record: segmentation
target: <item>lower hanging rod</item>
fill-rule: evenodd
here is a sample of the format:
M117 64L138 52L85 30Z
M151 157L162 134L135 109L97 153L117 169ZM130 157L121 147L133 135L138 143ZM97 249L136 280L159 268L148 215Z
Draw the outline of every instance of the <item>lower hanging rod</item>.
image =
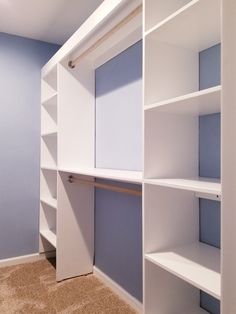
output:
M142 191L134 189L126 188L121 187L113 184L109 184L101 183L93 181L89 181L84 179L78 178L71 175L68 177L68 181L71 183L75 182L88 185L91 186L102 189L109 190L120 193L123 193L135 196L142 196Z

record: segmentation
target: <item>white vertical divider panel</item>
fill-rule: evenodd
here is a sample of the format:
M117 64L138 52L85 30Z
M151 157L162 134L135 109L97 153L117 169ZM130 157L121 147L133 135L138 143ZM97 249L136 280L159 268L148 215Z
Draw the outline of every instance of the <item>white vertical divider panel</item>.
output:
M68 60L64 60L58 67L58 167L65 169L73 169L87 167L94 167L95 121L95 75L94 70L91 64L88 60L81 60L81 63L74 69L68 69ZM68 278L86 274L92 272L93 268L94 248L94 188L81 184L67 182L69 173L58 172L58 201L57 224L57 279L58 281Z
M198 176L198 117L189 115L179 114L172 114L156 111L149 111L145 111L145 161L144 174L145 178L189 178Z
M69 59L58 65L58 147L58 167L63 169L68 168L76 169L76 167L94 167L94 146L95 128L94 124L95 118L95 75L94 70L90 62L86 60L81 60L81 62L75 69L71 69L67 66Z
M236 82L236 39L235 35L236 25L236 4L235 0L222 1L222 196L222 219L221 223L222 241L222 287L221 314L232 314L236 313L236 192L236 121L236 90L235 86Z
M145 241L144 245L145 253L146 254L158 251L167 250L176 247L193 243L199 241L199 222L198 199L194 196L194 192L187 191L145 184L144 185L144 190L145 196L144 203L145 209L144 232Z
M146 295L144 313L147 314L188 314L195 314L206 313L204 312L200 312L199 307L199 290L182 280L150 262L146 260L144 265L145 269L145 273L146 279L144 284L145 286L145 291Z
M145 84L145 105L149 105L153 103L190 93L198 90L198 79L199 75L198 58L198 52L166 43L153 39L150 35L145 37L145 72L144 76Z
M57 276L57 281L76 276L87 274L93 271L94 245L94 188L83 184L73 183L68 183L68 173L59 172L58 179L58 204L57 227Z

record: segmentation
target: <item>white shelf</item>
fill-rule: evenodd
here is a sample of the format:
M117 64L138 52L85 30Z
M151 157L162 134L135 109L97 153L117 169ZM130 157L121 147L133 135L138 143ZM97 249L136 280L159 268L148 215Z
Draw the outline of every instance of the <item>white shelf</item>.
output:
M46 138L47 137L56 137L57 135L57 131L50 131L52 132L47 132L42 134L41 136Z
M189 313L194 314L209 314L209 312L208 312L203 309L199 307L200 308L195 308L187 309L187 310L182 312L181 314L191 314Z
M156 253L146 254L145 257L148 260L189 283L198 288L218 299L220 299L220 250L211 246L204 244L199 242L191 245L177 248L168 251Z
M43 170L56 171L57 171L57 167L55 166L51 166L41 165L41 169Z
M221 110L221 86L214 87L199 91L188 94L170 99L156 103L151 105L145 106L145 110L157 110L161 112L182 114L203 115L220 112Z
M51 197L41 197L41 202L42 202L51 207L55 209L57 209L57 200L55 198Z
M212 195L216 195L221 196L221 184L219 179L204 178L200 177L199 178L193 179L145 179L144 182L149 184L167 187L179 189L187 190L199 193L203 193Z
M148 31L145 35L156 40L193 50L200 51L219 43L221 39L220 37L221 13L220 0L193 0L182 8Z
M132 183L142 183L142 172L123 170L105 169L95 168L91 168L75 169L63 168L59 168L59 171L67 172L76 174L81 175L85 175L93 177L107 179L111 180L127 182Z
M56 248L56 235L54 230L49 230L50 229L46 230L41 230L40 232L41 236L43 236L50 244Z
M56 106L57 104L57 92L56 92L53 94L48 98L42 102L42 105L45 106Z

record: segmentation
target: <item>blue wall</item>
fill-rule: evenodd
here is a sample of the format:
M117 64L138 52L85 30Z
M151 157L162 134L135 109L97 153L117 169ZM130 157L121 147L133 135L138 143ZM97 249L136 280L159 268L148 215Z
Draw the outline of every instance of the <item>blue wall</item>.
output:
M96 70L96 167L135 170L141 170L142 164L142 43L138 42ZM141 197L136 197L123 194L96 189L95 214L95 265L109 276L136 298L142 301L142 201Z
M220 178L220 117L220 113L216 113L199 117L199 175L203 177ZM199 240L205 243L220 248L220 202L204 199L200 199L199 202L200 226L199 224L200 232L200 238ZM199 53L199 90L215 86L221 84L220 61L220 44L218 44ZM201 291L201 306L212 314L220 314L220 302L207 294Z
M38 41L23 38L2 33L0 33L0 141L1 145L0 156L0 259L8 258L38 252L39 197L39 174L40 142L40 76L41 68L59 48L59 46Z

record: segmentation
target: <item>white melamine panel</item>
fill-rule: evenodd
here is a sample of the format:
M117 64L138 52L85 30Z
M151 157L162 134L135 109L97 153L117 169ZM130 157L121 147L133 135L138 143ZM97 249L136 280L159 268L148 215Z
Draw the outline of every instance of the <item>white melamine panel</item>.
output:
M134 171L121 170L111 169L91 168L76 168L72 169L68 168L60 168L59 171L61 171L74 174L82 175L99 178L107 179L111 180L127 182L132 183L141 183L142 181L142 172Z
M173 14L172 18L167 18L166 20L159 24L148 32L147 36L156 40L192 50L199 51L203 50L216 44L221 41L221 24L220 20L221 16L221 0L199 0L197 1L193 1L188 5L186 5L185 10L180 10L178 14Z
M44 107L42 105L41 110L41 134L48 134L53 133L57 131L57 108L56 106Z
M94 188L83 184L75 183L68 183L68 173L61 173L58 177L58 202L57 237L57 280L59 281L68 278L86 274L92 272L93 268L94 248Z
M186 94L197 91L199 88L199 57L197 52L177 46L172 45L161 41L156 41L151 38L146 38L145 43L145 56L144 87L144 97L145 105L150 105L157 102Z
M46 234L50 234L50 230L56 230L56 213L55 209L45 203L41 202L40 207L40 227L39 225L40 233L41 235L46 232ZM54 250L55 246L54 246L52 241L48 241L51 239L47 239L46 236L40 236L39 247L40 253L41 253Z
M46 102L54 96L56 92L56 90L50 85L45 81L42 78L41 83L41 103L44 104L42 103Z
M190 179L145 179L145 183L160 186L173 188L186 190L196 192L209 194L221 196L221 184L219 179L214 179L210 178L198 177L200 178Z
M145 111L145 157L144 178L192 178L198 176L198 134L199 130L198 125L198 117L186 115L172 114L154 111Z
M57 200L49 195L50 196L45 197L41 197L41 202L44 203L49 206L55 209L57 209Z
M200 314L208 313L199 307L200 301L200 294L199 290L182 280L159 267L155 265L147 260L145 260L144 265L146 277L145 280L145 292L144 313L147 314Z
M55 65L47 74L43 75L43 80L52 88L56 91L57 89L57 65Z
M235 35L236 25L236 0L229 0L227 1L222 1L222 13L223 17L222 30L222 113L221 117L222 121L222 162L221 166L222 172L222 216L221 225L222 239L221 243L222 247L222 291L221 314L232 314L236 313L236 273L235 269L236 261L236 189L236 143L235 139L236 131L236 124L235 120L236 114L236 90L235 86L236 78L236 39Z
M46 136L41 139L41 167L49 167L56 168L57 162L57 136Z
M190 0L146 0L145 3L145 30L147 31L151 28L155 26L157 24L161 22L174 13L178 10L180 9L190 2L192 1Z
M145 110L158 110L158 112L163 112L180 114L191 115L195 115L197 116L210 114L217 113L221 111L221 86L216 86L203 90L192 93L174 98L147 106L146 105Z
M40 193L42 198L51 198L51 197L56 199L57 197L57 171L49 169L41 169L40 184Z
M145 258L169 272L186 281L216 298L220 300L220 250L211 246L199 242L186 246L173 248L166 251L148 254L145 255Z
M198 241L199 237L199 209L198 199L195 197L193 192L174 189L145 184L144 185L144 206L145 210L144 225L144 252L145 254L168 249L177 246L186 245Z
M56 247L56 235L54 231L55 230L51 230L47 229L49 230L41 230L40 232L41 236L45 238L55 249Z
M45 107L56 106L57 104L57 92L56 92L50 96L42 102L42 105Z
M58 75L59 79L58 88L58 155L58 164L60 168L67 167L71 168L78 167L94 167L94 145L95 130L94 126L95 116L95 77L94 70L86 60L83 60L79 66L71 70L65 65L58 65Z

